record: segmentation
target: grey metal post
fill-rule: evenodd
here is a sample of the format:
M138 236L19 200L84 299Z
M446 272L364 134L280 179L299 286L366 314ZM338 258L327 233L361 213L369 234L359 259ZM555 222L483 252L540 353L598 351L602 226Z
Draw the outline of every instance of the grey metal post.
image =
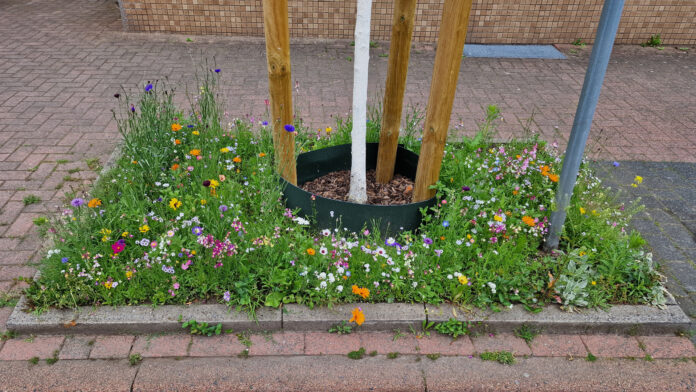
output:
M566 217L566 212L570 202L584 152L608 64L619 24L625 0L605 0L591 55L573 125L563 164L555 200L556 208L552 213L548 237L543 248L549 250L558 248L559 240Z

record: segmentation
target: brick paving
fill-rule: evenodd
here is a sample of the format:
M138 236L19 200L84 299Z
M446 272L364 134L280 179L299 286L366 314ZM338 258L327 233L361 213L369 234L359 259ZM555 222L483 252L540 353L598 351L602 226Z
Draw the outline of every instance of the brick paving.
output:
M215 59L223 70L223 84L229 117L263 118L267 88L263 40L216 37L190 37L171 35L123 33L114 1L98 0L33 1L5 0L0 3L0 203L0 294L16 291L27 285L20 278L33 276L41 242L32 220L59 210L67 193L90 185L96 176L86 161L96 157L103 164L119 139L111 111L117 106L113 94L123 87L130 93L147 81L167 78L175 84L192 86L194 72L203 59ZM691 108L696 100L696 47L686 53L669 47L662 49L616 46L607 74L588 147L590 157L608 162L597 164L600 176L612 187L624 189L628 198L641 197L647 208L632 225L643 234L668 277L667 286L687 314L696 318L696 113ZM521 365L523 375L494 368L504 379L524 380L529 364L599 373L613 367L639 380L641 372L670 375L676 384L670 390L689 389L696 384L695 348L686 337L561 336L541 335L529 344L510 335L462 337L455 341L437 334L419 339L409 333L395 340L391 333L361 333L342 336L325 333L287 333L253 336L245 382L253 379L254 364L273 369L275 357L282 355L289 367L276 366L281 374L298 374L306 368L358 369L366 375L377 366L385 374L404 372L401 386L427 384L428 390L452 387L442 369L470 364L475 368L490 366L473 357L476 352L506 350L532 357ZM234 334L208 338L179 335L119 336L22 336L0 342L0 384L5 388L106 390L159 389L151 384L167 369L211 367L209 371L240 362L237 356L245 348ZM452 123L458 134L472 134L487 104L497 104L503 114L498 139L524 135L523 126L534 113L529 130L563 145L569 134L590 50L561 45L569 60L463 59ZM352 46L342 41L298 43L292 45L296 113L312 128L332 125L332 116L349 114L352 84ZM432 48L420 47L413 50L406 93L406 105L423 108L426 102L434 55ZM385 81L388 46L382 42L372 53L370 72L370 97L377 97ZM346 363L336 359L360 347L380 353L376 358ZM593 364L580 359L589 351L599 357L642 358L649 353L656 362L601 360ZM51 358L58 349L60 362L29 367L25 361L33 357ZM449 359L417 364L411 361L427 354L441 354ZM136 352L147 358L140 365L130 366L125 359ZM645 178L638 189L627 188L636 174ZM40 197L41 202L25 206L24 199L31 194ZM383 354L398 351L406 359L388 360ZM10 308L0 308L1 333ZM368 385L362 380L352 391Z

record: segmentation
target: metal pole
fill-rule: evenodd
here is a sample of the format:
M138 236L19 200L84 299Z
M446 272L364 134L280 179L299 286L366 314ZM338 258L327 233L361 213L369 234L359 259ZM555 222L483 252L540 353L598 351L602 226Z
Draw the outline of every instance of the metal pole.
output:
M582 159L608 64L619 24L625 0L605 0L589 64L579 102L563 164L555 201L556 209L552 212L548 237L543 248L549 250L558 248L559 240L566 217L566 211L570 202Z

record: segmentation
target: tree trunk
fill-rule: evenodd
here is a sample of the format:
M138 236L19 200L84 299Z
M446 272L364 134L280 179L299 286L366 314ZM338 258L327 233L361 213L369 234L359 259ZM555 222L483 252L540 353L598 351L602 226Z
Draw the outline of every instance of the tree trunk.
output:
M372 0L358 0L356 18L355 37L353 105L352 140L352 162L350 188L348 200L355 203L366 203L367 199L366 184L366 109L370 40L370 25Z

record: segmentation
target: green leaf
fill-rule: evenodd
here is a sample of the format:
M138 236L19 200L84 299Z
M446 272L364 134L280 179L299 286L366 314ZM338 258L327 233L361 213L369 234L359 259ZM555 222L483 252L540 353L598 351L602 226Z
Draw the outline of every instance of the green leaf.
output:
M265 305L266 306L272 307L276 307L280 306L280 304L284 296L283 293L278 292L275 292L271 293L266 296Z

